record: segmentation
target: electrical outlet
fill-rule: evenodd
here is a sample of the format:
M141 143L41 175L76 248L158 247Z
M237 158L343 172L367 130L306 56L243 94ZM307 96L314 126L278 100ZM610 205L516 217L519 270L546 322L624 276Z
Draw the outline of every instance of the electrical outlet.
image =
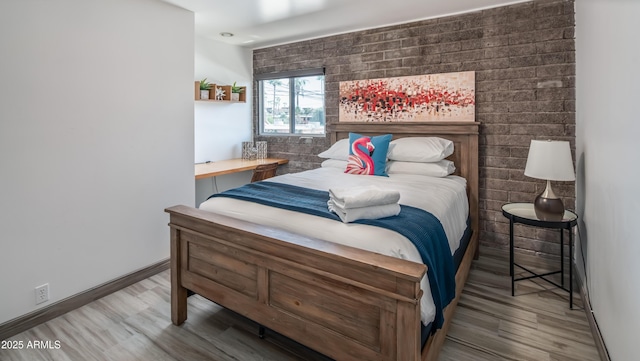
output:
M45 302L49 300L49 283L42 285L35 288L35 301L36 305Z

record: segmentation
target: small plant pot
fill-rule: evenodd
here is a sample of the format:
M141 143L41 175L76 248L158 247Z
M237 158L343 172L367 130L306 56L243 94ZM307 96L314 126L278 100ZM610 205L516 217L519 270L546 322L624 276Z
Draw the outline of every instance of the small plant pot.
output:
M234 101L239 101L239 99L240 93L231 93L231 100Z
M209 99L209 90L200 90L200 97L202 100L206 100Z

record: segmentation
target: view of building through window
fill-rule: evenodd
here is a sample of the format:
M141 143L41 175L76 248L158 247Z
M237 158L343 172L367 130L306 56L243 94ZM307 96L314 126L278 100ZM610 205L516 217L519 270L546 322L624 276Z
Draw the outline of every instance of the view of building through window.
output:
M259 84L261 90L260 98L261 134L300 134L321 135L325 134L324 89L324 75L309 76L262 80Z

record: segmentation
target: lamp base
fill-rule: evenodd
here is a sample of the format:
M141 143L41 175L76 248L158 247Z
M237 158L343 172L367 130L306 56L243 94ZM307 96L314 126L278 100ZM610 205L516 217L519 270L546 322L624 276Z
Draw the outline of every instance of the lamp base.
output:
M534 202L534 208L537 218L544 221L562 221L564 214L564 207L562 201L556 196L551 187L551 182L547 180L546 188L541 194L537 196Z
M536 197L534 203L534 207L535 213L538 219L545 221L562 221L564 214L564 207L562 201L558 198L546 198L541 194Z

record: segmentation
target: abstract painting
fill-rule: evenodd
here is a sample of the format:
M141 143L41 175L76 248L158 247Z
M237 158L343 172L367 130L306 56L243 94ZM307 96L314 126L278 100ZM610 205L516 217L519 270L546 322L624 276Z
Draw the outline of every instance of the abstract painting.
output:
M339 87L340 102L339 107L339 122L413 122L450 121L475 122L475 71L465 72L435 74L388 78L347 81L340 82Z

